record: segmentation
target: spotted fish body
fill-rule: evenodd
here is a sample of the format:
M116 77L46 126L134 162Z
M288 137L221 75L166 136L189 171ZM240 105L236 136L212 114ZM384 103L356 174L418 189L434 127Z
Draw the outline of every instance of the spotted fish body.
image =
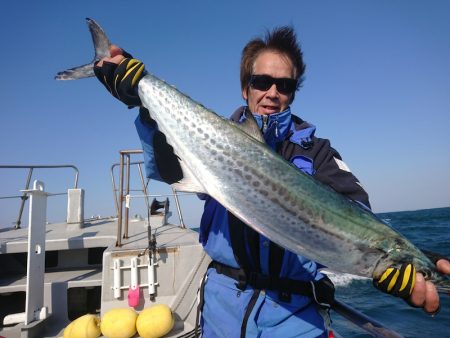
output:
M279 245L291 251L309 258L337 271L373 278L378 278L387 267L392 266L398 267L404 262L413 262L417 270L423 272L427 279L434 280L440 292L450 292L449 281L437 272L433 263L418 249L405 238L380 220L373 214L302 172L282 158L263 143L261 138L250 131L257 124L250 115L243 127L216 114L151 74L147 74L138 84L139 97L179 158L183 173L183 179L173 185L180 190L207 193L247 224ZM94 32L104 33L101 29L90 29ZM89 25L98 25L92 19ZM94 41L103 40L97 36Z
M190 178L177 184L179 189L207 193L246 223L278 244L292 251L306 256L335 270L369 277L378 276L390 265L412 260L418 269L430 273L434 269L432 263L408 241L373 215L302 172L286 161L264 144L242 130L236 124L217 115L152 75L147 75L139 82L139 95L144 105L180 158L185 177Z

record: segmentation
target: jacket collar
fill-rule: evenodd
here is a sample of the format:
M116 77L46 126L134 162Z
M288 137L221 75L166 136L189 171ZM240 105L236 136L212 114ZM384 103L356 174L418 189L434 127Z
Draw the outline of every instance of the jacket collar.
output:
M306 149L310 148L313 143L313 138L316 130L315 126L303 120L297 116L291 114L290 107L288 109L280 113L268 115L267 126L266 130L263 134L265 139L269 146L273 148L275 147L276 143L283 141L288 137L290 142L297 144ZM239 123L246 119L243 115L244 111L249 108L246 106L240 106L231 116L232 120ZM261 115L253 114L258 125L263 130L263 118Z

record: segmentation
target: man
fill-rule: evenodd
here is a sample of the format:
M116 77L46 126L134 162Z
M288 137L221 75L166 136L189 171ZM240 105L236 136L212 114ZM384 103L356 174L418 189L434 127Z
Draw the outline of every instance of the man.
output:
M200 229L200 241L213 260L202 287L203 297L201 325L204 337L295 337L326 337L327 333L321 310L333 302L334 289L330 281L318 271L318 264L282 248L256 232L239 220L211 197L204 196L205 206ZM267 144L284 158L306 173L366 208L370 208L367 194L342 160L338 152L331 147L329 141L315 137L315 127L291 113L290 106L301 83L305 68L301 51L292 27L280 27L267 34L265 39L252 39L243 49L240 74L242 95L247 105L238 109L231 117L238 123L244 120L247 112L252 113L260 127ZM111 50L111 58L106 58L98 63L95 68L96 75L113 95L129 105L141 105L134 89L142 74L143 65L114 45ZM389 268L384 279L373 283L380 289L405 298L414 306L422 307L428 312L433 313L439 309L439 300L435 287L417 274L410 263L400 270ZM148 177L161 179L165 170L172 167L158 159L158 149L153 148L153 139L158 132L155 123L149 119L145 109L141 109L136 125L144 147L147 151L146 165ZM411 285L412 292L399 293L391 286L404 283ZM444 272L450 273L450 262L440 259L437 266Z

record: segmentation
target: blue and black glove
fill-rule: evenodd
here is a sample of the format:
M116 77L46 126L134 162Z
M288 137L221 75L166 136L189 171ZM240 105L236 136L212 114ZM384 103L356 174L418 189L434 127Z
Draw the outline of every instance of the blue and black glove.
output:
M96 76L100 81L112 95L130 107L141 106L141 101L137 93L137 84L141 78L146 75L145 66L141 61L134 59L131 55L124 51L122 54L125 58L118 65L107 61L104 61L101 67L97 66L97 62L94 67L94 72Z
M182 170L179 161L179 159L175 154L172 146L167 143L165 135L159 131L156 122L151 118L147 109L141 106L139 115L135 121L135 126L142 144L144 156L146 175L149 178L165 182L171 184L180 181L183 177Z
M416 274L416 270L414 266L410 263L404 263L400 269L394 268L392 267L387 269L381 276L378 280L373 279L373 285L380 290L391 295L402 298L406 300L410 297L415 284Z

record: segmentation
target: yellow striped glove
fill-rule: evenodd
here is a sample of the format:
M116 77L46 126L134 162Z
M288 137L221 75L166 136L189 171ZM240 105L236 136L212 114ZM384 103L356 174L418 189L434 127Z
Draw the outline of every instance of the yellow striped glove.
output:
M94 66L94 72L96 76L100 81L112 95L130 107L139 106L141 105L141 101L137 93L137 84L141 78L145 76L146 73L144 64L140 61L131 57L128 53L124 53L125 58L118 65L110 62L104 61L102 67Z
M400 269L394 268L392 267L387 269L381 276L378 280L373 280L374 286L380 290L391 295L405 299L409 298L415 285L416 271L415 267L410 263L404 263Z

